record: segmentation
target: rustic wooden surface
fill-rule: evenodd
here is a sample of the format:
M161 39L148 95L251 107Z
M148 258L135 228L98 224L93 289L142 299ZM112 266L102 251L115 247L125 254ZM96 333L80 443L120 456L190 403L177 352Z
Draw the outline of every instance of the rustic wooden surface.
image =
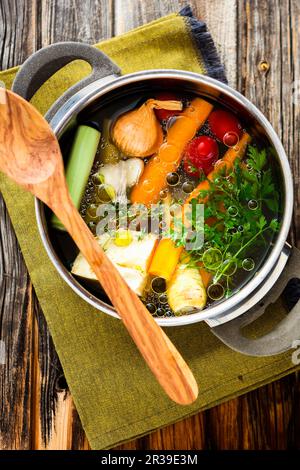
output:
M191 0L189 2L178 0L71 0L0 0L0 69L19 64L29 55L41 47L61 40L76 40L92 43L121 33L136 26L173 11L188 3L192 5L195 13L206 21L225 65L230 84L244 93L267 115L282 139L289 156L294 175L296 200L291 240L299 246L300 242L300 171L299 164L300 144L299 129L300 125L299 100L293 92L293 84L300 77L300 2L296 0ZM0 449L88 449L89 447L69 392L43 316L33 290L4 203L0 200L0 338L5 344L6 366L0 365ZM119 449L275 449L300 448L300 380L296 373L281 380L176 424L119 447Z

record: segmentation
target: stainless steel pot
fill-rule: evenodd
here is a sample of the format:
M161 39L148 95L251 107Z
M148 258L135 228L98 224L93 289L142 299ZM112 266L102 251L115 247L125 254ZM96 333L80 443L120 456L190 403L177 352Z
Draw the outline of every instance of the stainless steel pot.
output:
M205 320L219 338L231 347L246 354L255 355L265 355L276 354L292 347L294 340L300 338L300 302L296 305L286 318L269 334L255 340L246 339L242 333L242 327L264 313L265 308L278 297L290 278L298 277L300 269L300 252L286 243L291 221L293 206L293 183L290 168L285 152L279 139L271 125L261 112L241 94L224 84L209 77L181 70L149 70L121 76L119 68L110 59L97 49L87 45L72 42L55 44L37 52L26 61L17 75L13 85L14 91L29 100L45 81L64 65L76 59L83 59L92 65L92 74L68 90L51 108L45 116L58 138L75 125L79 115L96 104L117 96L151 88L178 88L182 92L195 92L213 99L218 95L218 101L224 103L227 107L236 109L251 124L251 128L260 132L274 149L282 177L282 187L277 189L282 192L284 210L281 228L275 243L263 264L250 281L231 297L200 312L179 317L156 319L161 326L179 326ZM69 286L81 297L97 309L116 317L117 313L111 305L92 294L77 281L64 266L52 242L49 232L43 203L36 199L36 214L38 226L43 243L50 258L59 273Z

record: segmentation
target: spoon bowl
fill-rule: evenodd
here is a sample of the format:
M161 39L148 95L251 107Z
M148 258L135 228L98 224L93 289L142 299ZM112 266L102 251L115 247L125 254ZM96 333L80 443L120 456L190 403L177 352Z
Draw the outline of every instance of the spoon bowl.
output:
M1 119L0 136L1 150L0 169L19 184L24 185L36 184L47 180L55 171L60 162L60 149L56 138L47 122L34 107L27 107L28 103L25 100L17 95L0 87L0 101Z

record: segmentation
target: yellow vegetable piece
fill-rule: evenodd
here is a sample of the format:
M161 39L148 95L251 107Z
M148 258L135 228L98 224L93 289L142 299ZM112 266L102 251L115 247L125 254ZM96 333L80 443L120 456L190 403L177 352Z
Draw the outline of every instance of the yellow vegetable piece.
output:
M115 245L122 247L127 246L132 243L133 239L132 235L130 231L131 230L119 229L116 233L114 240Z
M169 281L176 267L182 248L180 247L175 247L174 242L170 239L165 238L159 241L159 251L157 248L155 251L148 271L150 275L161 277Z

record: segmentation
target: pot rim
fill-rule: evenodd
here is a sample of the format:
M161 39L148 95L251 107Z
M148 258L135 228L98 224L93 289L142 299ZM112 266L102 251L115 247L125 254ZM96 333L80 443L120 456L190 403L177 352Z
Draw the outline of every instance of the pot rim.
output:
M216 305L195 313L178 317L154 318L160 326L180 326L194 323L220 315L240 304L260 285L271 271L280 255L287 237L290 227L293 209L293 184L292 175L287 156L280 140L271 124L258 108L240 93L227 85L215 79L194 72L172 69L156 69L137 72L119 77L112 75L94 82L75 94L72 98L63 105L52 119L50 124L55 134L59 137L62 130L71 119L75 112L79 112L92 102L107 93L128 84L134 83L140 80L163 79L182 79L198 85L210 85L218 91L230 97L248 111L262 127L276 150L281 165L284 187L284 212L280 229L275 244L259 271L236 293L229 298ZM43 208L44 204L35 198L35 206L36 216L39 232L47 254L61 276L77 294L95 308L117 318L120 318L114 308L94 296L79 283L64 266L55 252L48 235Z

